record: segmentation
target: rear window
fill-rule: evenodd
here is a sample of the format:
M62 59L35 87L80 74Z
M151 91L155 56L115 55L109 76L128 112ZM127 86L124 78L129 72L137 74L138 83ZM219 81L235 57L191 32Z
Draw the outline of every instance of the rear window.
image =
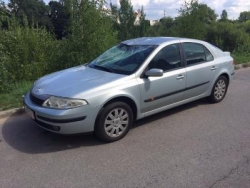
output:
M217 50L218 50L222 52L224 51L217 45L212 43L208 43Z

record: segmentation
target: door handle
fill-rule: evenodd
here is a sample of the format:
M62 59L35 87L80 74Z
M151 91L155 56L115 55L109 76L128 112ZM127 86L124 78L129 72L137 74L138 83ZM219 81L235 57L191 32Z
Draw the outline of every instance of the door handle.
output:
M212 66L211 69L213 71L217 69L217 67L216 66Z
M186 76L182 75L177 75L179 76L175 78L179 80L180 80L184 78Z

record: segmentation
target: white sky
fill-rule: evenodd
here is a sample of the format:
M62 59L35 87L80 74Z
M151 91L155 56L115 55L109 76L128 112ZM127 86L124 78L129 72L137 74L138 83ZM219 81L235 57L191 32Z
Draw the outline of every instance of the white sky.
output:
M164 9L166 13L166 16L169 16L174 17L178 15L178 9L184 4L185 0L131 0L132 3L134 7L134 9L138 9L139 8L143 5L146 13L147 19L159 19L163 17L164 15ZM199 3L203 3L207 4L210 8L214 9L216 13L220 16L222 12L222 10L226 10L230 19L237 19L239 16L240 12L246 11L250 11L250 0L199 0ZM120 1L118 0L113 0L111 1L117 4ZM191 0L187 0L185 1L189 1Z
M178 14L178 10L184 2L184 0L131 0L135 10L141 8L142 4L144 7L144 9L146 13L146 18L149 19L159 19L163 17L164 15L164 9L166 13L166 16L176 17ZM210 8L214 9L219 16L221 15L222 10L226 10L230 19L237 19L239 16L240 12L246 11L250 11L250 0L199 0L199 3L203 3L207 4ZM109 5L110 1L114 4L118 4L119 0L106 0ZM51 0L44 0L45 3L47 3ZM8 0L3 0L6 1ZM186 0L189 1L191 0Z

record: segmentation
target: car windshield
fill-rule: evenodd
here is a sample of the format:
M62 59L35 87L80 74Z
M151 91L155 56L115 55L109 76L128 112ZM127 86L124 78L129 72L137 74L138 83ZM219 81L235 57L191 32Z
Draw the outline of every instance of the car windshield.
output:
M120 74L124 74L128 75L134 73L142 64L151 53L156 47L157 46L147 45L127 45L122 43L120 44L115 46L105 52L96 59L89 64L89 67L102 70L104 71L116 73Z

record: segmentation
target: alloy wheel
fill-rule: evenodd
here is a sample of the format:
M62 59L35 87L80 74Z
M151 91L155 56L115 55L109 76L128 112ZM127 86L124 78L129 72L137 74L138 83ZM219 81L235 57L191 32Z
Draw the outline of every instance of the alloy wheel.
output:
M223 79L219 79L221 80L218 80L215 86L214 91L214 96L217 100L221 100L224 96L226 91L226 84L224 80Z
M106 117L104 124L105 133L111 137L117 137L123 134L126 130L129 124L129 117L128 113L125 109L121 108L116 108L111 111L110 111Z

